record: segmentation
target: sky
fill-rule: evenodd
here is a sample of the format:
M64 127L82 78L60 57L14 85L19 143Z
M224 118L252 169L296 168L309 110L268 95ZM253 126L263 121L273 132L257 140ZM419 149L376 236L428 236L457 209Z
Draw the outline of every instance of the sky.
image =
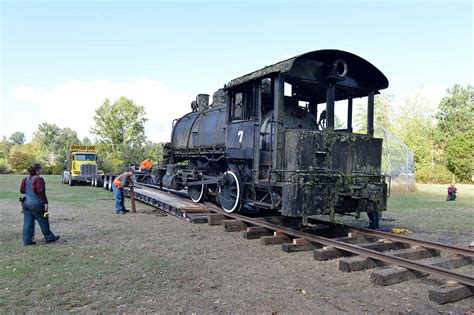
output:
M474 76L473 23L473 1L237 1L50 1L0 1L0 137L8 136L17 131L24 132L29 142L39 123L46 122L76 130L80 138L87 136L94 139L89 133L96 108L107 98L115 100L124 95L145 108L148 119L145 128L148 139L155 142L169 141L172 121L190 111L190 104L198 93L211 94L234 78L296 55L319 49L338 49L355 53L373 64L386 75L390 83L389 88L383 92L393 95L396 103L418 91L435 106L452 84L472 85Z

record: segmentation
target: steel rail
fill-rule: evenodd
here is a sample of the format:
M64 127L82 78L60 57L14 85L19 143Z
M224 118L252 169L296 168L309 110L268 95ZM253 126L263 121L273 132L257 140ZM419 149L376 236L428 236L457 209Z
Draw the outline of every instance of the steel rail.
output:
M254 225L264 227L270 230L278 231L290 236L306 239L311 242L317 243L328 246L332 246L341 250L364 256L417 271L438 276L447 280L452 280L474 288L474 277L455 272L450 270L431 265L424 264L419 262L399 257L386 254L373 250L346 243L332 239L303 232L286 227L260 220L257 218L252 218L233 213L228 213L214 206L207 205L210 211ZM373 231L368 229L356 228L362 233L373 235L383 235L384 232ZM388 238L400 237L401 239L405 239L408 243L414 240L410 238L386 233ZM179 217L178 213L173 213L169 211L165 210L169 213ZM140 200L153 206L158 207L155 204ZM444 251L447 245L440 244ZM416 241L423 244L423 241ZM153 198L149 196L147 198Z
M387 239L413 244L428 248L437 249L459 255L474 257L474 250L471 249L448 245L437 242L420 240L412 238L402 235L398 235L391 233L387 232L356 227L350 225L344 224L343 226L348 228L350 231L354 231L357 233L368 235L381 237ZM312 222L319 222L323 224L328 224L328 222L322 220L318 220L312 219Z
M379 236L387 239L399 241L417 245L424 247L442 250L443 251L447 251L455 254L474 257L474 250L449 245L431 241L425 241L416 239L401 235L396 235L392 233L361 228L356 227L348 226L350 230L355 231L358 233L375 236Z
M438 276L447 280L452 280L468 286L474 287L474 277L438 267L403 258L390 255L384 253L335 240L295 230L252 218L232 213L228 213L219 209L212 209L212 211L217 212L229 217L258 226L264 227L271 230L278 231L291 236L305 239L312 242L328 246L332 246L336 248L356 254L367 256L367 257L421 272Z

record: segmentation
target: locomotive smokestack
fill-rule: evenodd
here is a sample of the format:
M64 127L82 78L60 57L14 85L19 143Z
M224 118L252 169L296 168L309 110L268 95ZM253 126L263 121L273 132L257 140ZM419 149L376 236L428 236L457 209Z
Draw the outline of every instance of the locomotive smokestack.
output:
M209 95L207 94L198 94L196 98L196 101L198 105L198 111L201 112L205 110L205 109L209 107Z

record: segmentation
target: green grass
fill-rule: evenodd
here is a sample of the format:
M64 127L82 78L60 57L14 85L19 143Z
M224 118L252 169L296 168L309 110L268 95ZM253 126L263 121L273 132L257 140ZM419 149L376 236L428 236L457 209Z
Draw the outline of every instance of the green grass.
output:
M394 195L389 198L388 209L386 217L397 218L396 224L428 233L433 233L445 231L450 231L458 233L474 233L474 185L457 185L458 190L457 199L454 201L446 201L447 189L447 185L437 185L419 184L417 193L402 195Z
M104 220L117 220L113 211L113 197L111 193L102 189L93 189L87 186L69 187L60 183L58 176L45 176L48 197L50 204L51 227L53 231L59 231L63 238L58 243L45 245L37 225L36 230L37 245L25 247L21 244L22 217L18 200L21 176L3 175L0 179L0 213L3 217L2 228L0 232L0 294L0 310L17 311L67 309L91 305L95 310L102 311L114 309L116 305L115 299L120 298L120 303L124 304L131 303L140 292L152 289L152 284L144 280L142 274L170 266L171 262L157 258L153 252L141 249L135 244L132 225L122 230L111 221L104 224ZM134 283L133 288L128 287L129 283Z

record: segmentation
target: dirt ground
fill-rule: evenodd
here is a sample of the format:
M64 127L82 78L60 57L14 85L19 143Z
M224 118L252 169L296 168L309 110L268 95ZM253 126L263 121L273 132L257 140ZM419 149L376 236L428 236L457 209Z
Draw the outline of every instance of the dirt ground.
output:
M22 218L18 208L16 189L20 178L0 179L0 213L3 222L0 231L0 309L4 312L37 312L62 311L85 312L145 312L198 314L231 313L267 313L280 314L349 313L428 314L446 313L467 314L474 311L474 298L447 305L438 305L428 299L428 289L437 283L429 277L385 287L373 286L369 279L370 271L346 273L338 271L338 261L320 262L313 260L311 252L285 254L279 246L261 246L258 240L244 240L239 232L225 233L223 227L204 224L191 224L167 215L139 203L138 214L114 215L112 193L90 187L70 187L56 184L54 179L47 180L52 202L51 223L53 230L62 236L58 243L45 245L38 228L36 234L38 244L31 247L21 247L21 234Z

